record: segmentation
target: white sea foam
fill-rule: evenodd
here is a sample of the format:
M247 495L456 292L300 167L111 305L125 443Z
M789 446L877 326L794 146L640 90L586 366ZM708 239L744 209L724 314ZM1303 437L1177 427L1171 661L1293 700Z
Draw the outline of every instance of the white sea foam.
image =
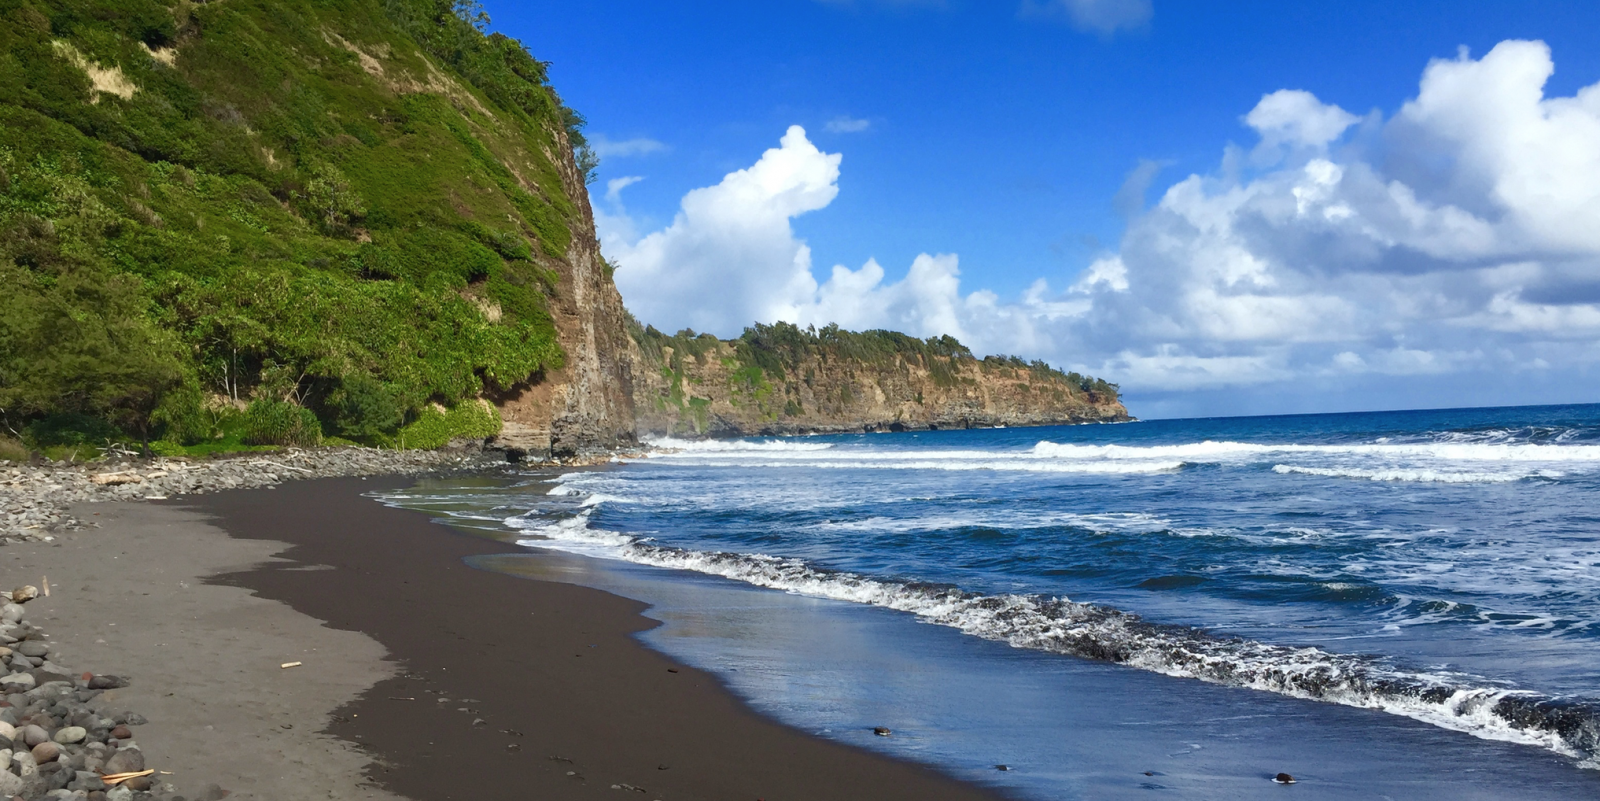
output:
M1287 443L1252 443L1217 441L1158 446L1094 445L1062 444L1042 441L1033 447L1035 453L1063 459L1133 459L1174 458L1194 462L1238 460L1242 458L1272 457L1282 454L1373 457L1388 460L1419 459L1450 462L1505 462L1600 463L1600 445L1501 444L1491 443L1370 443L1331 445L1310 445Z
M589 525L592 508L558 521L522 516L506 519L505 524L528 535L523 544L725 577L748 584L815 597L872 605L914 614L922 620L1019 647L1117 662L1168 675L1380 710L1484 738L1536 745L1576 758L1592 760L1600 750L1600 711L1591 703L1561 703L1460 674L1403 671L1373 658L1216 637L1196 629L1148 624L1134 615L1110 608L1039 595L983 595L945 586L920 584L817 569L802 560L758 554L715 553L668 547Z
M1325 468L1280 464L1276 464L1272 469L1276 473L1364 479L1374 481L1432 482L1441 483L1509 483L1531 478L1556 479L1564 474L1558 471L1544 470L1505 472L1485 472L1479 471L1457 472L1423 469L1407 469Z
M1600 445L1558 444L1471 440L1397 443L1384 440L1339 445L1205 441L1166 445L1094 445L1040 441L1030 448L946 449L919 447L886 447L789 440L695 441L664 439L651 442L657 448L645 459L708 467L931 470L1103 474L1157 474L1195 465L1246 466L1290 456L1308 464L1275 463L1274 472L1379 480L1448 483L1510 482L1530 477L1559 478L1568 470L1590 471L1600 469Z
M1100 532L1148 533L1170 529L1173 523L1153 515L1138 513L1081 514L1064 512L1036 512L985 509L959 513L940 510L928 515L904 518L877 516L859 519L820 522L812 527L820 531L883 533L901 533L957 530L967 528L986 528L1012 531L1069 526Z
M742 459L736 462L717 460L700 460L695 463L707 466L734 466L746 468L884 469L895 470L970 471L1120 474L1145 474L1175 471L1186 466L1180 461L1094 462L1074 463L1037 460L1029 461L1001 458L991 453L979 458L923 453L912 455L897 454L889 457L879 454L852 454L847 457L824 459L811 458L773 459Z
M704 453L793 452L809 452L829 450L835 447L830 443L806 442L787 439L757 440L686 440L669 437L646 439L647 444L658 450L689 454Z

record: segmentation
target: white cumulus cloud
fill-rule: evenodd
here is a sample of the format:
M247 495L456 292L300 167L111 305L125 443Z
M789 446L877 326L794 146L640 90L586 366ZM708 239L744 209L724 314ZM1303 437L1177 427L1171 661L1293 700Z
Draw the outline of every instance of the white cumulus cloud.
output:
M1524 399L1507 390L1526 380L1575 391L1600 368L1600 83L1566 97L1547 97L1543 88L1555 65L1541 42L1506 41L1477 60L1464 53L1426 65L1414 96L1393 117L1359 116L1299 89L1269 92L1240 119L1260 140L1245 163L1226 150L1214 173L1183 176L1146 211L1138 198L1159 164L1137 166L1116 205L1131 217L1119 247L1053 286L1043 277L1019 297L963 288L959 258L953 254L923 254L895 279L876 260L815 276L809 249L789 225L793 217L825 208L836 196L841 156L822 152L795 126L753 166L687 195L672 225L641 237L630 233L626 215L601 220L606 250L621 266L616 276L627 302L641 318L667 330L685 326L731 336L753 320L893 328L919 336L954 334L978 352L1009 352L1106 377L1148 397L1158 410L1189 412L1173 393L1295 393L1313 399L1343 392L1339 405L1405 405L1406 399L1367 402L1360 393L1406 385L1438 387L1426 404ZM1203 411L1244 411L1223 400Z

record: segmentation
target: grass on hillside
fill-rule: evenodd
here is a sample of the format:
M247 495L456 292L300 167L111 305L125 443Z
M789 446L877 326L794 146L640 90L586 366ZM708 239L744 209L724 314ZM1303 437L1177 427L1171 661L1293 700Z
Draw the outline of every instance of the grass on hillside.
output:
M594 165L581 136L582 120L549 88L544 66L512 39L485 33L477 4L436 0L232 0L222 4L167 0L0 0L0 286L0 415L16 430L52 421L172 449L230 448L211 419L217 407L261 399L309 410L319 436L387 443L438 406L452 410L561 365L563 357L547 307L580 212L573 197ZM469 413L445 417L477 431L484 424ZM578 148L577 175L564 160L568 142Z

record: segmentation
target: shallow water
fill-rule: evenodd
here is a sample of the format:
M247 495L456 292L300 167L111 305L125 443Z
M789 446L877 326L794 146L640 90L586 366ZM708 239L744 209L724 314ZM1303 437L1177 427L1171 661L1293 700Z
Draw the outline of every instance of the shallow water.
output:
M988 698L977 683L1012 687L1103 682L1119 708L1134 708L1128 697L1233 694L1223 706L1289 704L1263 713L1262 737L1305 715L1354 739L1418 730L1468 747L1535 753L1538 766L1592 764L1600 742L1600 478L1600 405L1155 422L1110 426L871 435L706 443L663 442L658 456L605 470L564 475L554 486L515 479L424 485L390 499L545 548L724 577L746 584L828 601L840 608L797 626L845 627L875 652L902 655L945 696ZM734 687L787 720L814 722L791 655L775 640L754 648L774 682L732 681ZM1064 727L1127 728L1069 698L1036 698L1018 710L1041 727L1034 736L1060 739ZM957 708L943 719L965 722L939 737L941 759L971 759L1004 737ZM839 673L827 692L858 705L893 697L904 680L866 669ZM1220 736L1215 715L1198 708L1172 725L1199 738ZM715 619L691 627L710 653L729 648ZM1600 771L1578 771L1579 780L1600 791ZM1051 729L1051 703L1074 709ZM1417 749L1447 748L1418 735Z

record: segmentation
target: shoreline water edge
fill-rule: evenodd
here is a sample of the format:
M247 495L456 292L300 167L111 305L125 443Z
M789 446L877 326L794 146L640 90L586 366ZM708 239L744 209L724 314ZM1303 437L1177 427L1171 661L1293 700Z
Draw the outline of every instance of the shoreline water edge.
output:
M20 501L50 528L14 526L1 553L19 577L40 573L56 583L56 593L44 602L69 653L88 654L137 679L139 709L150 709L149 737L139 743L161 779L136 798L364 798L616 797L618 789L650 798L766 797L998 798L995 793L944 777L934 770L815 738L754 713L716 678L664 657L634 638L655 623L640 616L643 604L593 589L489 574L464 565L465 557L519 550L516 546L452 532L421 513L387 508L367 495L412 484L419 475L466 475L506 463L478 453L400 454L314 453L270 457L269 469L244 458L194 467L139 463L91 472L76 468L9 473L11 488L43 487L43 497ZM73 798L136 797L80 774L50 770L49 777L72 776ZM87 611L102 591L126 604L114 622ZM30 775L23 794L30 800L56 788ZM93 475L138 476L141 480L96 484ZM140 504L85 502L85 497L148 501Z
M654 591L693 574L763 591L875 609L1027 651L1078 657L1166 674L1145 690L1204 705L1220 699L1169 681L1199 678L1265 719L1292 709L1249 698L1258 691L1383 712L1506 743L1481 769L1500 786L1540 760L1517 750L1532 744L1593 769L1599 715L1578 696L1539 694L1502 681L1476 685L1470 671L1405 672L1385 656L1259 641L1055 595L892 579L894 572L846 570L802 557L690 546L596 517L629 502L618 479L640 474L628 465L508 465L497 453L468 449L433 453L295 452L190 465L139 462L113 468L0 471L0 492L12 495L0 557L22 579L38 572L70 590L44 602L60 609L50 628L76 659L141 679L127 696L182 747L174 749L142 736L139 746L181 771L152 790L184 788L195 797L324 797L315 784L348 787L347 797L586 797L636 791L643 797L1056 797L1024 782L985 778L968 767L941 774L939 752L879 748L773 710L762 688L668 643L684 609L646 616L647 603L699 595ZM738 470L800 458L823 468L976 470L1003 478L1013 470L1143 476L1201 470L1207 458L1260 460L1266 475L1346 480L1543 487L1587 476L1578 462L1552 467L1523 455L1509 480L1482 472L1443 472L1444 462L1369 466L1355 458L1411 459L1435 446L1379 440L1379 445L1039 445L1022 449L864 452L809 439L791 442L664 443L672 460ZM216 675L191 692L188 706L162 701L149 673L173 658ZM247 657L218 655L254 635L261 628L300 628L290 640L267 638ZM1570 776L1552 761L1540 768L1553 790L1589 787L1592 769ZM463 487L488 501L518 499L465 515L444 511ZM127 595L124 620L95 619L88 597ZM589 557L641 566L626 581L569 560ZM91 801L101 799L94 775L50 772ZM291 758L303 769L273 779L262 770L264 753ZM161 620L163 604L191 604L190 633ZM211 741L214 725L252 743L239 757ZM235 614L206 615L205 607L245 598L261 607ZM1286 461L1307 454L1341 459L1336 469ZM1113 795L1162 785L1115 780ZM1317 794L1361 788L1358 782L1303 790ZM247 689L219 673L255 673ZM1522 453L1541 452L1545 444L1499 444ZM234 595L191 600L194 588ZM294 703L307 681L322 690ZM1431 735L1390 725L1403 739ZM1452 459L1473 445L1450 440ZM87 497L154 503L84 503ZM1253 723L1233 736L1262 736Z

